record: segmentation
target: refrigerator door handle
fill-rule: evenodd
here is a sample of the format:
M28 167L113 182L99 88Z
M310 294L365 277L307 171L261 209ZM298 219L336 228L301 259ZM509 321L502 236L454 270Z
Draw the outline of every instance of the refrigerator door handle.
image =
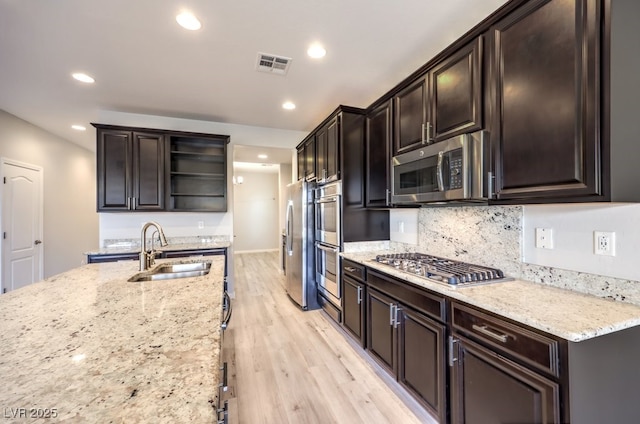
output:
M293 254L292 231L293 233L293 202L289 201L287 205L286 218L286 234L285 232L286 240L286 251L288 256L292 256Z

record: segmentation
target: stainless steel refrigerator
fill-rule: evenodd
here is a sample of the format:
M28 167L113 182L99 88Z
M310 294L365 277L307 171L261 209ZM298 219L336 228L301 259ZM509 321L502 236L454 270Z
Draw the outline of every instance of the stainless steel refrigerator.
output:
M304 310L318 308L317 295L315 280L314 253L314 199L312 187L309 183L301 181L288 185L288 197L286 213L285 241L286 279L286 289L288 296Z

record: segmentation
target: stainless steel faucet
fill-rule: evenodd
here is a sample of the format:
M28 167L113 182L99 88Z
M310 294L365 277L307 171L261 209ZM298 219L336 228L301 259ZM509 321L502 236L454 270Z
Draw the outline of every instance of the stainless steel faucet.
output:
M157 223L152 221L144 224L141 231L141 249L139 257L140 267L140 271L144 271L148 269L152 264L154 259L154 255L153 248L148 253L147 250L146 231L150 226L154 226L158 233L160 241L161 246L169 245L164 234L162 227Z

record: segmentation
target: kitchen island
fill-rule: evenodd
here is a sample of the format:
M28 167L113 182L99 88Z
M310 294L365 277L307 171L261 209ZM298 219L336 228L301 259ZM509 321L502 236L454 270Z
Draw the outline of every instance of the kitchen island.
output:
M199 277L130 283L127 279L138 272L136 261L89 264L0 296L0 306L3 316L0 326L0 376L3 382L0 391L2 422L167 422L215 422L214 402L218 392L220 341L220 326L224 277L224 256L211 256L212 265L209 274ZM45 418L38 421L30 417Z

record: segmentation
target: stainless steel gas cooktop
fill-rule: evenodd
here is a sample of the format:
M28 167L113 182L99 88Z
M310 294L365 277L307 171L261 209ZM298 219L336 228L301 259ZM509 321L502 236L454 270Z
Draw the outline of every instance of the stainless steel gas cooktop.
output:
M513 278L505 277L504 273L498 269L443 258L419 253L397 253L393 254L376 255L375 260L380 263L391 266L400 271L419 276L435 282L441 283L457 287L508 281L513 280Z

